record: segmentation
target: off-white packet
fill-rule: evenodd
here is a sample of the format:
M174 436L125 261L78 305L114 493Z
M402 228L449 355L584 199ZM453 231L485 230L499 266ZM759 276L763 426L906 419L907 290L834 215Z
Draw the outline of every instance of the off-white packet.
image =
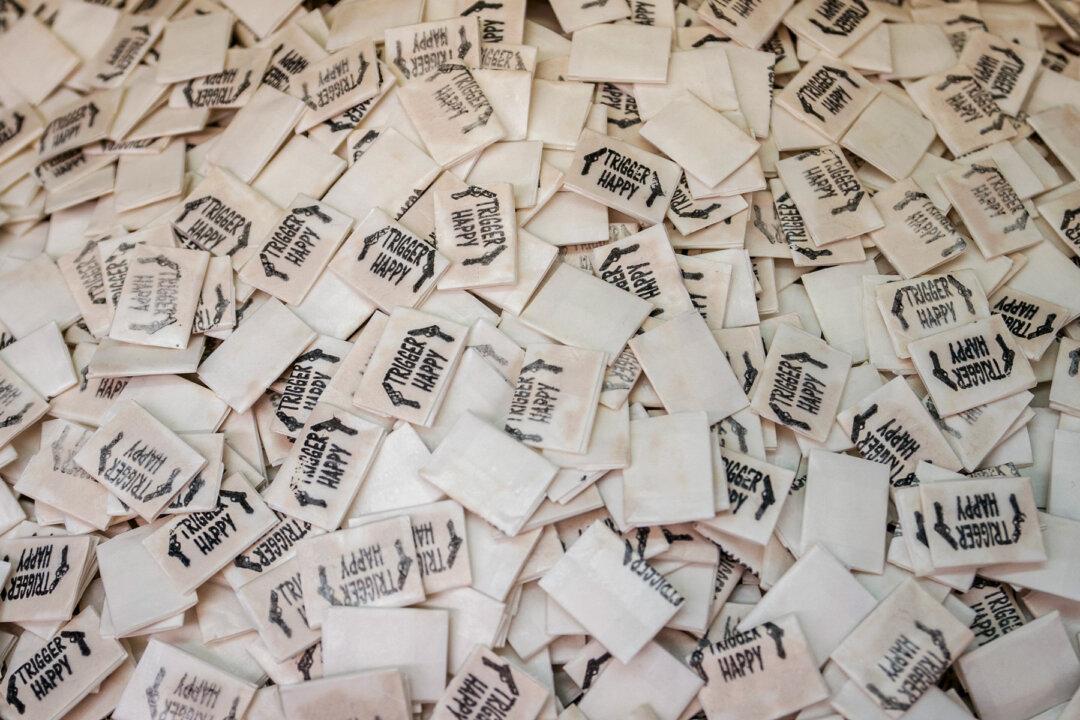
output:
M120 720L155 720L167 706L173 712L202 713L207 720L226 720L230 717L242 717L255 693L255 686L213 664L157 639L151 639L138 664L134 676L126 687L114 712L114 716Z
M723 720L766 720L785 715L827 698L829 694L810 649L795 617L790 615L773 622L767 622L754 628L710 641L703 640L687 661L706 682L698 696L708 717Z
M263 496L267 503L276 510L330 531L339 527L355 496L377 452L384 434L383 428L325 403L318 403L298 436L292 450Z
M329 608L323 626L325 640L323 646L325 668L329 676L395 667L405 677L413 702L437 702L446 687L450 612L439 609L396 608L343 608Z
M117 641L99 634L99 617L92 608L87 608L51 637L43 639L29 632L22 635L11 653L5 695L0 708L0 716L7 718L29 718L44 720L67 717L82 699L94 692L128 656L126 648Z
M528 446L567 452L581 453L587 450L594 423L605 365L605 356L601 351L551 344L527 345L521 369L515 381L514 391L505 418L505 431Z
M174 516L143 540L143 545L151 554L174 585L183 592L192 591L234 560L236 556L276 524L277 518L242 475L236 473L223 481L215 510Z
M206 385L238 412L247 411L262 394L316 336L312 329L276 299L271 298L265 302L235 331L203 361L198 370L198 376Z
M354 717L358 707L378 714L374 716L387 720L409 720L412 716L412 700L406 676L396 669L384 669L367 672L345 674L281 686L281 706L286 720L299 720L318 717L327 720L348 720Z
M652 638L677 611L684 601L675 588L641 557L628 541L620 539L611 529L601 522L596 522L586 531L540 581L540 586L595 637L621 662L628 663ZM624 609L613 613L611 607Z
M557 467L540 455L470 412L465 412L435 450L427 464L419 470L420 477L440 489L468 509L482 517L507 535L517 535L542 501L557 472Z
M299 562L307 622L312 629L321 627L328 608L336 606L404 607L423 601L425 597L417 561L411 526L405 515L353 528L308 538L297 545L297 558Z
M236 590L236 597L251 619L269 653L277 660L284 661L320 641L320 633L308 626L299 566L297 560L293 557Z
M922 504L926 518L926 533L935 569L945 570L982 567L1002 563L1035 563L1045 560L1047 556L1042 539L1030 481L1026 478L994 477L925 484L920 486Z
M436 704L431 720L451 720L460 716L470 708L476 708L478 713L499 713L508 720L534 720L547 701L549 691L528 674L483 646L478 646L470 655L467 661L450 682Z
M623 509L626 522L637 527L711 519L717 510L728 506L725 492L717 493L712 443L705 415L698 411L629 421L630 463L623 471ZM721 480L720 489L726 488Z
M152 520L169 502L207 463L206 459L148 412L133 401L116 402L102 426L84 443L73 460L112 493L147 521Z
M878 606L833 652L830 656L860 688L872 696L879 706L893 717L909 709L929 687L933 686L973 640L973 633L912 580L907 580L890 593Z

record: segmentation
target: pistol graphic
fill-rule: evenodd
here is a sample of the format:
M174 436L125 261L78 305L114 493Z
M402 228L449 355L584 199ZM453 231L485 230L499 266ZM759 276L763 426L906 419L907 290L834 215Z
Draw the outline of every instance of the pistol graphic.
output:
M467 16L471 14L480 12L487 9L497 10L503 8L503 3L495 3L487 2L484 0L478 0L469 6L460 13L461 16Z
M829 249L818 249L805 245L792 242L788 246L793 250L801 254L809 259L809 260L814 261L821 257L830 256L834 253Z
M103 446L99 452L98 475L103 474L113 449L124 437L124 432L120 430L115 437L104 446Z
M456 560L458 554L461 548L464 543L464 539L456 533L453 520L447 520L447 527L450 538L448 545L447 566L452 568Z
M407 334L413 337L423 337L430 338L435 337L445 342L453 342L455 338L442 331L438 325L433 325L408 331Z
M726 421L735 435L740 452L745 454L749 450L747 441L748 429L741 423L735 420L733 416L729 416Z
M585 672L582 685L582 690L586 690L590 688L593 682L605 665L612 657L610 652L605 652L599 656L591 658L587 661Z
M689 211L682 211L672 208L672 212L681 217L689 219L708 219L712 212L722 207L723 203L712 203L706 207L693 209ZM760 223L760 211L758 211L759 221Z
M271 623L278 625L284 635L288 638L292 638L292 631L285 619L279 603L279 594L276 589L271 591L269 601L268 618Z
M297 668L305 681L311 680L311 669L314 663L314 654L321 645L317 644L310 647L301 654L297 663Z
M513 677L512 671L508 662L500 665L485 657L481 660L486 666L492 669L496 672L503 684L506 685L511 695L515 697L519 696L519 690Z
M593 164L601 159L608 152L608 148L602 147L597 150L587 154L583 158L584 163L580 174L583 176L588 175Z
M1043 323L1038 327L1027 335L1027 339L1033 339L1048 334L1052 332L1054 323L1056 321L1057 313L1049 313Z
M457 55L458 55L458 59L464 59L472 46L472 43L468 40L465 27L464 25L459 28L459 35L460 43Z
M404 406L419 409L421 404L418 401L412 400L406 397L399 391L387 380L383 380L382 386L388 398L395 407Z
M312 425L311 430L315 432L320 432L324 431L333 432L341 432L352 437L358 434L357 430L347 425L335 416L331 417L319 423Z
M794 353L782 354L781 358L795 362L807 363L815 366L821 369L828 369L828 364L815 359L806 351Z
M996 334L995 339L1002 351L1003 369L1003 375L1010 375L1015 360L1016 352L1008 347L1001 334Z
M392 60L393 64L397 67L406 78L411 77L403 58L403 52L402 43L399 39L396 43L396 54Z
M467 189L457 192L451 193L451 198L457 200L467 197L477 197L492 198L496 197L496 193L493 192L475 185L470 185Z
M650 193L646 200L646 206L651 208L655 200L659 197L665 197L658 174L653 170L650 184Z
M911 203L916 201L929 200L929 196L925 193L921 191L911 191L909 189L897 203L892 206L895 211L901 211Z
M933 367L932 371L932 375L941 382L954 391L958 390L956 383L951 379L941 365L936 351L930 351L929 356Z
M20 422L32 406L33 402L27 402L18 412L5 418L0 421L0 428L4 428L14 426Z
M1022 533L1022 526L1026 519L1026 514L1021 511L1016 494L1010 494L1009 501L1014 513L1012 521L1013 531L1011 538L1013 543L1018 541Z
M285 412L281 410L275 411L275 416L279 419L289 432L295 432L303 427L303 422L289 415Z
M493 107L488 103L476 120L462 127L461 134L468 134L473 130L480 127L486 126L493 113Z
M478 257L467 258L462 261L463 266L479 265L486 266L490 265L496 258L506 250L506 245L504 244Z
M403 590L413 561L404 551L402 542L399 540L394 540L394 546L398 556L398 586L399 590Z
M252 560L245 554L241 552L233 561L234 566L255 572L261 573L263 569L260 563Z
M783 424L787 426L804 430L809 431L811 427L806 423L796 419L788 412L774 402L770 402L769 407Z
M166 668L160 667L153 683L145 691L148 706L152 720L156 718L158 714L158 702L160 698L160 687L166 674Z
M950 527L945 523L944 516L944 511L940 502L934 502L935 519L934 530L946 541L953 550L957 550L959 547L957 542L953 536Z
M295 359L294 364L324 360L333 364L339 362L342 358L327 353L318 347L313 349L300 355Z
M623 256L632 254L636 252L640 249L640 245L636 243L626 246L625 248L619 247L613 247L605 258L598 269L601 272L605 271L612 265L620 260Z
M692 44L692 48L699 48L711 43L720 43L729 41L727 39L711 33L710 33L703 36ZM713 12L721 19L727 20L728 19L714 9Z
M323 212L318 205L311 205L292 209L291 214L302 217L314 217L325 224L333 222L331 216Z
M770 622L764 622L763 626L766 632L774 642L777 654L780 659L786 659L786 651L783 642L785 631L774 623Z
M183 567L190 567L190 560L183 551L179 538L175 533L175 528L169 532L168 556L176 558L180 562Z
M519 429L508 425L504 425L504 431L520 442L540 442L543 440L542 436L535 434L528 434L524 433Z
M760 521L769 507L776 503L776 499L770 477L767 475L763 477L763 485L761 502L755 514L755 520Z
M915 538L921 543L928 548L929 546L928 539L926 533L924 514L920 511L914 511L914 515L916 526Z
M844 205L831 209L830 214L835 215L846 212L853 212L857 211L862 200L865 195L865 191L859 190L852 195L852 196Z
M328 582L326 566L319 565L317 573L319 580L317 591L330 605L335 606L341 605L341 601L336 596L335 592Z
M545 371L550 372L553 374L560 374L563 370L563 368L559 366L546 363L543 359L538 358L520 369L520 374L535 373L533 372Z
M850 437L852 443L857 443L864 429L868 419L877 413L878 409L878 405L874 403L861 413L857 413L853 418L852 425L852 429Z
M244 513L249 515L254 514L254 508L248 503L247 494L243 491L233 491L222 489L218 494L223 498L228 500L234 504L238 505L243 509ZM219 497L219 506L223 506Z
M326 508L328 503L323 499L312 496L305 490L301 488L294 488L292 493L301 507L313 506L317 507Z

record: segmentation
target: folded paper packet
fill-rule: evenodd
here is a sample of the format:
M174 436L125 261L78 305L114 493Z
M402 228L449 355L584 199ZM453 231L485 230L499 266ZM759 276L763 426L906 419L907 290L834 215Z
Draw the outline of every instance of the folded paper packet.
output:
M0 491L0 719L15 720L467 719L548 720L1079 719L1080 658L1071 639L1080 593L1080 500L1074 471L1080 459L1080 58L1080 12L1062 0L944 4L793 0L441 0L160 0L156 2L0 3Z

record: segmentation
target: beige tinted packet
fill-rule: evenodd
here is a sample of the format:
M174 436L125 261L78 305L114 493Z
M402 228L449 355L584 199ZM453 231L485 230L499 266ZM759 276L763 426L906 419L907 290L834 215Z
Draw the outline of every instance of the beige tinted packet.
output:
M0 444L4 444L27 428L48 411L49 404L6 364L0 361Z
M356 227L334 257L329 266L345 283L389 313L396 307L415 307L423 301L449 267L449 261L427 242L394 221L380 209L373 209Z
M578 453L586 451L592 429L605 368L604 355L601 351L579 349L561 345L528 345L505 421L505 429L512 436L529 446Z
M114 716L126 720L155 720L165 712L190 715L197 713L208 720L226 720L232 717L241 717L248 707L255 693L255 686L213 664L157 639L151 639L117 705Z
M647 562L629 540L621 538L602 522L596 522L584 533L540 582L540 586L565 610L621 662L628 662L665 624L685 601L672 584ZM633 622L627 623L625 613L614 613L611 608L634 607Z
M297 545L297 555L303 587L307 623L314 628L321 627L327 608L339 606L403 607L421 602L426 598L417 561L412 529L407 516L402 516L306 539Z
M261 638L268 650L277 660L284 661L320 641L320 634L308 626L298 561L293 557L236 590L236 597L250 615Z
M327 720L349 720L355 717L356 708L360 707L382 720L409 720L412 716L412 705L405 676L397 670L388 669L361 673L350 673L282 686L280 693L280 703L286 718L323 718Z
M870 232L884 226L881 217L841 149L833 144L809 150L777 162L777 167L780 177L807 225L811 239L818 246Z
M1010 478L998 477L924 484L920 486L921 501L927 518L926 532L934 568L944 570L981 567L1002 563L1035 563L1047 559L1030 483L1027 478Z
M136 247L128 258L128 270L117 301L109 337L127 343L182 349L187 346L210 255L202 251L153 247L145 244Z
M990 316L987 298L973 271L960 270L956 272L937 275L924 275L911 280L888 282L876 288L877 305L899 357L908 357L907 345L911 342Z
M517 226L514 210L515 205L512 187L507 183L495 183L488 187L472 185L463 190L448 190L435 192L435 231L436 243L442 253L452 264L438 283L439 290L513 284L517 279Z
M598 202L649 223L662 222L680 177L679 167L672 161L611 137L605 136L586 128L578 139L574 152L574 157L565 175L564 182L567 188Z
M912 579L900 584L840 645L830 656L860 688L891 716L907 711L941 677L973 639L973 633Z
M146 520L152 520L208 461L134 401L124 401L114 404L111 414L105 422L86 442L74 458L75 462L113 494Z
M429 462L419 469L419 477L433 485L507 535L516 536L541 503L558 470L556 465L471 412L465 412L431 455Z
M444 168L505 137L506 133L491 103L481 88L469 67L454 59L439 65L425 76L406 83L399 91L400 100L432 157Z
M13 649L11 660L18 659L8 670L5 695L0 706L0 716L6 718L31 718L35 720L50 720L63 717L81 700L95 690L128 656L127 650L116 640L99 635L99 617L93 609L85 609L75 618L61 627L53 637L41 638L26 632Z
M866 459L886 465L889 469L889 479L894 488L917 484L915 470L920 462L924 461L955 471L960 469L961 463L905 379L898 376L838 415L837 420L860 454Z
M788 325L781 325L774 337L762 373L751 399L751 406L763 417L785 426L797 433L821 442L826 438L835 419L841 393L851 365L851 356L833 348L821 340Z
M1029 362L1018 349L1015 339L998 314L910 343L909 349L913 361L940 414L945 417L1033 387L1036 381Z
M0 620L7 622L40 621L65 621L70 619L81 590L84 571L92 557L94 541L88 536L61 537L51 538L35 538L11 539L0 542L0 556L11 565L11 570L0 593Z
M292 450L263 496L267 503L276 510L330 531L336 529L349 508L380 445L384 434L384 428L321 402L310 415L306 424L299 434Z
M231 562L241 551L249 546L278 521L276 517L241 474L234 474L223 481L216 506L213 510L174 516L143 540L143 545L177 588L185 592L193 590Z
M300 303L319 277L342 242L353 223L350 217L311 197L301 194L297 196L266 238L252 238L253 242L263 243L256 253L251 256L239 274L240 279L278 298L283 302L294 305Z
M469 547L463 507L450 499L423 505L418 505L351 518L348 522L353 527L388 517L407 515L412 526L415 545L425 592L429 595L459 587L472 585L472 576L469 558Z
M380 415L385 415L427 426L433 421L465 346L467 331L466 327L420 311L399 308L393 312L372 354L353 400L357 406Z
M475 649L457 675L449 682L443 695L436 704L432 716L432 720L451 720L466 714L478 713L477 718L484 715L501 716L507 720L531 720L537 716L547 701L548 690L530 675L481 645Z
M828 697L829 693L797 620L793 614L773 622L768 622L743 632L734 632L716 640L704 639L686 660L706 682L698 697L708 717L726 720L769 720L806 707Z

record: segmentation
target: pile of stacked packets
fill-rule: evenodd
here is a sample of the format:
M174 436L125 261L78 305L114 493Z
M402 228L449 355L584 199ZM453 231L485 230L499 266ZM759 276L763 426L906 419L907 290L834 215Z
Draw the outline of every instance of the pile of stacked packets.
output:
M110 0L0 1L0 714L15 720L1080 720L1080 6L1071 0Z

